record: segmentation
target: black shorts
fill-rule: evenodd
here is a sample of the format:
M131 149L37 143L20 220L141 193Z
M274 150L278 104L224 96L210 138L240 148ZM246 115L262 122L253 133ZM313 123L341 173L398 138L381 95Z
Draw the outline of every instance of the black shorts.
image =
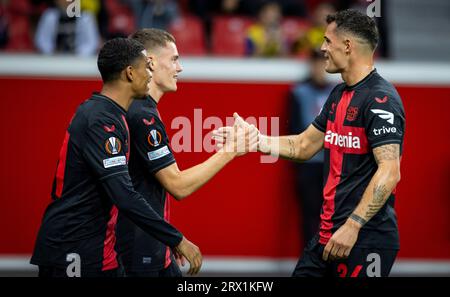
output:
M152 271L130 271L126 272L126 277L182 277L182 273L178 265L172 257L172 259L171 264L166 268L160 270Z
M317 234L308 244L304 250L303 255L298 262L292 275L294 277L373 277L375 276L388 277L394 263L398 250L374 248L362 248L354 247L351 251L347 259L332 261L324 261L322 257L325 246L319 243L319 237Z

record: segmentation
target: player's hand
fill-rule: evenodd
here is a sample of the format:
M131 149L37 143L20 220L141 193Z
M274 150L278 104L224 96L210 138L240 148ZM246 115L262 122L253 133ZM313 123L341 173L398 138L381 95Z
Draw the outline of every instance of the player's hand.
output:
M179 253L175 250L173 250L173 252L175 259L176 262L179 267L184 267L186 262L186 260L184 256Z
M188 240L184 237L180 243L176 248L175 246L175 254L178 254L185 257L188 262L190 263L190 267L188 273L190 275L194 275L198 273L199 272L202 265L202 255L199 248L194 244Z
M213 131L213 138L216 142L218 148L226 152L236 153L237 156L241 156L250 151L257 151L258 144L259 132L257 128L253 125L251 125L243 120L236 112L233 115L235 119L234 125L231 127L222 127L217 130Z
M348 258L349 255L358 237L359 231L362 226L357 223L349 220L337 230L330 239L325 247L324 251L322 256L324 261L331 260L331 261L343 259Z

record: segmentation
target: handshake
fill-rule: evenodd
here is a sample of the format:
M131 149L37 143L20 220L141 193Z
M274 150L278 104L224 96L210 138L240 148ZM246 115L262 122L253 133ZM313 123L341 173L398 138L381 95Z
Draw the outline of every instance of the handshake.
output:
M241 156L249 152L263 151L261 149L265 138L253 124L250 124L245 121L235 112L233 116L235 120L233 127L226 126L213 131L213 135L212 137L216 142L216 144L220 151L233 154L236 156Z

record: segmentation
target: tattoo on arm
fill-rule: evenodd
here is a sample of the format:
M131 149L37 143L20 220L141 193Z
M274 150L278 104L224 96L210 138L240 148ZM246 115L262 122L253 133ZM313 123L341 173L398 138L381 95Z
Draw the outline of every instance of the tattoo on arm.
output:
M365 217L367 220L373 217L383 206L388 197L390 192L387 190L385 185L375 185L373 191L373 197L371 202L368 206L368 209L365 214Z
M391 144L387 145L384 145L373 149L373 151L376 163L379 164L381 161L386 160L394 160L400 156L399 149L399 144Z
M367 221L361 217L353 213L350 216L351 219L359 223L363 226L367 223Z
M294 159L295 157L295 145L293 140L289 138L288 137L289 147L289 153L288 158L290 159Z

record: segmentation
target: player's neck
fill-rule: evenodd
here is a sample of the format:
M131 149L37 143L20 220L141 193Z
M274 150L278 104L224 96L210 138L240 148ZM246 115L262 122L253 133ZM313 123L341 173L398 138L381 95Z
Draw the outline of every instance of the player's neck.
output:
M133 95L131 91L116 85L104 84L102 89L101 92L102 95L106 96L112 100L120 106L125 110L127 111L133 100Z
M149 93L150 95L156 103L159 103L160 100L164 94L161 90L156 87L152 86L150 86L150 90Z
M347 86L351 86L355 85L362 80L374 70L374 65L372 60L369 61L359 62L349 66L345 71L341 73L342 78L346 84Z

